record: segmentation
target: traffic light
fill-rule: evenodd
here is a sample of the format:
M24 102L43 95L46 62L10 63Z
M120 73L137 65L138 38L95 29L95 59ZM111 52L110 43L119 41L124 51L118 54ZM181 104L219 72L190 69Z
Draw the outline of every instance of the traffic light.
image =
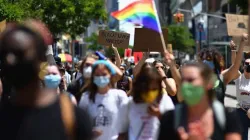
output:
M174 18L175 22L180 23L180 22L184 22L184 15L183 14L178 12L179 13L174 14Z

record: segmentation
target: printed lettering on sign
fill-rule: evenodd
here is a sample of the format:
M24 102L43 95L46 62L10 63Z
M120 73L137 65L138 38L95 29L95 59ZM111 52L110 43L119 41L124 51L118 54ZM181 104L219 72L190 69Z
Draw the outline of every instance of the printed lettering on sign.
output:
M244 33L248 33L248 16L246 15L240 15L230 14L226 14L227 25L228 35L231 36L240 36Z
M112 46L112 44L116 47L124 48L128 48L129 44L130 34L121 32L117 32L104 30L100 30L99 32L98 43L102 45L108 46Z

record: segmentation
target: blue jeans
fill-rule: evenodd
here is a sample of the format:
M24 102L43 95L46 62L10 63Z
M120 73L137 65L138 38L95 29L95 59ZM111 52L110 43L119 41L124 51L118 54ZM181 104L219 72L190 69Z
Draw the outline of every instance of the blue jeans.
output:
M243 131L242 136L242 140L248 140L248 129L250 126L250 120L246 114L246 111L245 111L240 108L239 109L238 107L237 112L240 118L242 126Z

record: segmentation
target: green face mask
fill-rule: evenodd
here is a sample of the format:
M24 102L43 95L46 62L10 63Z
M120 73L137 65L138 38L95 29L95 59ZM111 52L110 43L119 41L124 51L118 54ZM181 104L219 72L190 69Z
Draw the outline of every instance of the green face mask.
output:
M184 99L184 100L187 104L187 105L191 106L196 105L199 103L203 96L205 92L203 87L201 86L193 86L192 84L188 83L183 83L181 87L181 93Z

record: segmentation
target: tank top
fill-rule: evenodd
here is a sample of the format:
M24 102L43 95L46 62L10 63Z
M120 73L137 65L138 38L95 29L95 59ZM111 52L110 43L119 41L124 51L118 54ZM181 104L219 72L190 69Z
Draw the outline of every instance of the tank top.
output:
M236 90L236 94L237 100L240 106L241 105L243 107L250 107L250 79L246 79L244 75L245 74L241 74L238 79L235 80Z
M128 76L123 76L122 79L117 82L117 88L122 90L126 92L130 90L129 87L129 80Z

